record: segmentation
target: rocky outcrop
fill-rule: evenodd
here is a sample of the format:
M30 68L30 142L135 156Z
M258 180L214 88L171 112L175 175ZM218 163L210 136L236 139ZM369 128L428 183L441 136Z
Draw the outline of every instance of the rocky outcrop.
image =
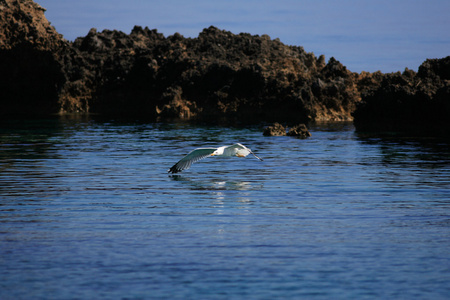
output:
M282 125L279 123L276 122L272 125L268 126L264 129L263 134L265 136L285 136L286 134L286 128Z
M289 129L287 136L292 136L302 138L306 138L311 136L311 134L308 130L305 124L298 124Z
M9 50L27 45L38 51L54 51L60 48L64 42L62 35L59 34L46 18L44 14L46 10L38 4L32 1L26 0L0 0L0 49L5 50Z
M137 26L128 34L114 30L98 31L92 28L85 37L68 42L52 27L45 17L43 8L31 0L0 0L0 115L20 114L93 113L104 115L143 117L149 120L170 120L174 119L245 123L266 122L282 122L290 125L315 121L348 121L354 118L358 129L383 128L400 129L404 127L429 128L436 130L448 129L449 98L449 58L438 60L426 60L417 73L407 69L402 73L384 74L380 72L359 74L351 72L332 56L327 63L323 55L317 57L300 47L286 45L266 35L235 34L212 26L203 30L196 38L186 38L177 33L166 37L154 30Z
M106 30L100 33L93 28L86 37L75 40L73 47L76 54L69 59L78 71L78 75L70 79L63 93L63 107L71 108L73 93L79 88L89 86L88 94L78 89L77 95L84 95L89 111L97 113L142 115L153 118L168 118L214 120L237 120L241 122L275 121L304 122L315 120L349 120L353 109L359 98L354 75L332 57L326 65L324 56L318 58L299 47L286 46L277 39L273 40L267 35L259 36L242 33L237 35L211 26L201 32L197 38L185 38L177 33L166 38L157 31L135 27L129 35L116 31Z
M376 88L363 94L362 99L354 113L354 122L358 130L363 131L412 131L417 133L446 135L450 137L450 56L442 59L428 59L420 66L417 73L407 69L402 73L383 74L380 85Z
M305 52L302 47L288 46L266 35L234 34L211 26L201 32L197 38L186 38L177 33L166 38L155 30L136 26L129 35L119 31L105 30L99 33L93 28L86 36L69 43L60 36L45 18L43 8L30 0L1 0L2 41L0 59L4 66L0 76L3 80L2 98L8 104L2 113L25 112L96 113L110 115L136 115L154 119L167 119L236 120L240 122L279 121L295 123L316 120L348 120L352 118L350 113L359 99L355 75L332 57L326 64L324 57Z
M264 129L263 134L265 136L290 136L302 138L306 138L311 136L311 134L308 130L306 125L304 124L299 124L294 126L290 128L288 132L286 132L287 128L280 124L276 122L272 125L268 126Z
M58 102L60 89L64 84L65 76L60 63L56 57L67 44L46 19L44 15L45 9L33 2L24 0L0 0L0 94L1 104L0 115L11 114L26 114L30 115L54 113L59 110Z

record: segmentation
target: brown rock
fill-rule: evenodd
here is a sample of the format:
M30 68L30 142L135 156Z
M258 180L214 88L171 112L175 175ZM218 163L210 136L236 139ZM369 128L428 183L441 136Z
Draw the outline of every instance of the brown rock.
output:
M69 45L67 43L44 16L45 9L31 0L0 0L0 97L2 104L0 115L34 115L55 113L59 112L59 92L64 84L65 78L63 67L57 56Z
M294 124L316 121L349 121L355 118L355 124L359 129L385 127L393 129L411 127L450 132L449 118L450 58L430 59L424 62L417 73L410 70L385 75L380 72L355 74L332 57L326 63L324 55L317 57L300 47L284 45L279 39L245 33L235 34L212 26L203 30L196 38L186 38L177 33L166 38L155 30L137 26L128 34L115 30L90 30L87 35L72 42L65 41L45 17L43 8L31 0L0 0L0 97L2 104L0 115L14 114L87 113L140 116L153 119L181 118L187 120L197 119L211 121L223 120L240 123L283 122ZM268 135L286 135L286 129L278 124L266 129ZM308 135L303 127L290 129L292 135Z
M394 131L398 132L403 131L417 134L449 136L450 132L450 56L439 59L427 59L419 68L418 73L407 69L402 73L398 72L383 75L379 86L366 93L362 94L362 99L354 113L355 125L358 131Z
M30 0L2 0L0 3L0 27L0 49L12 49L20 45L29 44L36 50L44 50L55 51L59 49L65 41L62 37L49 22L44 15L45 9L38 4Z
M289 129L289 130L287 134L289 136L293 136L297 137L306 138L311 136L311 134L308 130L305 124L299 124Z
M269 126L264 129L263 135L266 136L285 136L286 134L286 128L280 124L279 123L275 123L271 126Z
M164 96L166 98L168 98L168 104L165 104L162 108L156 107L156 111L158 118L167 119L173 119L188 120L195 116L197 112L197 108L195 104L182 98L181 89L180 87L176 87L168 89Z

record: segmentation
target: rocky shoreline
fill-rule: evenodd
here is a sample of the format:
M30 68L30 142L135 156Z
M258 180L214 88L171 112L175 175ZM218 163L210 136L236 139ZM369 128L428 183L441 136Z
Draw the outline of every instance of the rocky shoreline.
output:
M406 131L424 134L440 135L450 137L450 56L442 59L427 59L419 68L418 73L407 69L402 73L385 74L379 86L370 92L363 94L361 102L357 104L356 109L353 114L355 126L361 131Z
M318 121L353 121L359 130L423 129L450 133L450 57L426 60L417 73L411 70L388 74L363 72L359 74L350 71L333 57L326 61L323 55L317 57L300 47L287 45L266 35L235 34L212 26L203 30L196 38L186 38L177 33L166 37L154 30L137 26L128 34L118 31L91 29L87 35L72 42L66 41L45 18L45 9L30 0L0 0L0 96L2 100L1 116L60 114L99 114L107 116L130 116L156 120L197 120L213 122L221 121L246 123L271 122L294 124Z

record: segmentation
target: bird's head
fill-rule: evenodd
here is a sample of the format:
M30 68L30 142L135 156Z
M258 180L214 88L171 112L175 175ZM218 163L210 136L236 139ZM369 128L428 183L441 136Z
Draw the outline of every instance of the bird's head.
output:
M222 155L224 152L224 148L226 147L220 147L212 153L211 156L220 155Z

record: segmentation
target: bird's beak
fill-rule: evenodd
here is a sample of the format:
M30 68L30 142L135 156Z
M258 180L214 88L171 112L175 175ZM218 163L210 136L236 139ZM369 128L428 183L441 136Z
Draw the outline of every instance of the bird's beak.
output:
M213 153L209 156L214 156L216 154Z

